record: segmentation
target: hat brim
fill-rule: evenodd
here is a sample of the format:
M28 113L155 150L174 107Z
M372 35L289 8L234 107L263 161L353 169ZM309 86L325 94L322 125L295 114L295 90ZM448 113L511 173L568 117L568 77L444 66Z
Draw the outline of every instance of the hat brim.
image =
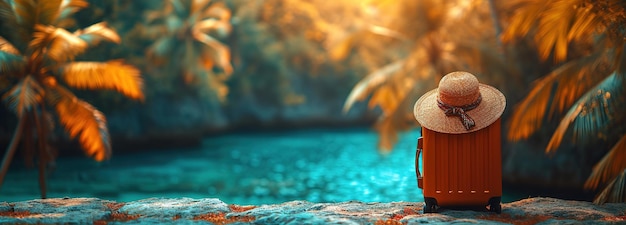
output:
M491 86L483 84L479 84L479 88L482 98L481 103L475 108L466 112L475 122L475 126L468 130L463 126L459 118L455 116L446 116L443 110L437 106L438 89L431 90L418 99L414 106L414 114L415 118L421 126L430 130L442 133L457 134L468 133L480 130L490 125L498 119L504 111L506 104L506 100L503 94L498 90Z

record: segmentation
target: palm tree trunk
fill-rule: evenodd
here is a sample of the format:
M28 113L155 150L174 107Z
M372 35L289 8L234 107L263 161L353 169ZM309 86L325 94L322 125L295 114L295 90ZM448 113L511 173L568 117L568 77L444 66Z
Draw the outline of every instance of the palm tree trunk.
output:
M33 113L38 133L38 160L39 180L39 184L41 196L42 200L46 198L46 166L48 162L47 146L46 142L47 140L46 136L47 128L41 120L44 114L43 113L43 109L40 115L37 115L34 111Z
M9 166L12 160L18 145L19 141L21 138L22 133L24 125L26 118L25 116L21 116L23 117L19 118L17 126L15 130L11 141L3 158L0 171L0 187L1 187L5 176L8 171Z
M45 169L46 164L46 160L42 158L41 154L45 154L45 150L43 150L40 146L39 151L40 156L39 159L39 165L38 163L39 169L39 185L42 199L46 199L46 167Z

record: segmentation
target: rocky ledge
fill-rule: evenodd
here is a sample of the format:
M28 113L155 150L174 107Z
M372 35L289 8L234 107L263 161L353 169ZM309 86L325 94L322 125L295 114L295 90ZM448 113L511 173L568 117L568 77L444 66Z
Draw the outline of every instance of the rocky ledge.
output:
M315 203L303 201L293 201L280 204L253 206L244 206L225 203L218 199L164 198L152 198L124 203L92 198L56 198L8 203L0 202L0 224L173 224L229 224L233 223L272 224L415 224L428 223L445 224L450 223L511 224L575 224L588 223L601 224L626 223L626 204L615 204L595 205L589 202L569 201L551 198L531 198L504 204L501 215L479 210L442 209L440 213L422 213L423 202L368 203L358 202L324 203Z

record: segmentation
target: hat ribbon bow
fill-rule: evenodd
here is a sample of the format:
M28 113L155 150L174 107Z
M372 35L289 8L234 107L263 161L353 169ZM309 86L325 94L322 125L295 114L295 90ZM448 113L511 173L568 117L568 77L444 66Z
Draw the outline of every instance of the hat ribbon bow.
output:
M455 116L459 117L461 122L465 128L466 130L470 130L471 128L475 126L475 122L466 112L476 108L480 103L482 99L483 98L479 95L476 101L466 105L457 107L449 105L441 101L439 98L437 99L438 107L443 110L446 116Z

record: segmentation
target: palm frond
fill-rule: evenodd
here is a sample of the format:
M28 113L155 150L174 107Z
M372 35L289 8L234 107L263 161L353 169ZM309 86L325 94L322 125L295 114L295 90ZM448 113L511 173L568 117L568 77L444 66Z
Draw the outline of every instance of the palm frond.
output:
M597 15L595 10L592 9L593 5L592 4L582 5L578 4L573 11L577 14L574 16L567 33L567 40L571 41L574 40L579 40L583 39L587 37L594 32L598 32L597 28L603 28L602 22L601 18Z
M597 74L601 67L606 66L608 60L603 52L597 52L589 56L574 60L562 65L536 82L531 90L528 94L516 107L511 118L510 127L508 133L508 139L513 140L518 140L526 138L539 129L546 115L552 116L568 107L581 95L591 87L599 82L604 77Z
M582 0L552 0L541 16L538 21L538 28L534 37L541 59L547 59L553 51L555 61L561 61L567 58L568 44L569 41L568 36L570 29L570 23L564 22L562 21L573 21L578 17L577 12L575 9L576 5L580 4Z
M214 18L211 18L196 22L193 27L194 31L205 33L213 31L217 31L217 33L221 36L225 36L230 33L231 29L231 24L227 21L222 21Z
M87 43L91 46L97 45L101 41L109 41L114 43L119 44L121 40L117 32L112 29L108 27L106 22L102 22L91 25L83 30L74 31L74 35L81 39Z
M343 111L345 113L349 111L353 104L357 101L362 101L369 95L377 88L389 80L391 76L401 69L404 66L405 62L404 60L399 60L383 67L371 73L364 78L356 84L350 93L344 104Z
M347 36L336 41L328 42L328 46L330 58L337 61L345 59L353 50L353 48L359 45L362 45L361 41L371 38L369 34L393 38L402 41L408 42L409 38L405 35L399 32L390 29L385 27L373 25L365 25L365 27L349 34Z
M26 40L30 39L33 27L28 27L24 26L18 21L18 17L15 13L12 1L0 0L0 20L4 26L11 29L11 32L4 35L16 37L15 41L16 40Z
M382 36L390 37L403 41L409 41L409 38L405 35L399 32L385 27L373 25L367 25L366 30L374 34L376 34Z
M14 15L13 10L11 3L4 0L0 0L0 18L4 19L2 20L4 21L11 20L15 21L15 19L16 19Z
M552 72L562 73L561 77L557 77L557 84L555 88L554 96L550 108L549 116L554 116L558 113L562 112L569 107L584 93L610 75L610 69L609 61L610 53L599 51L594 54L583 58L579 60L572 60L573 65L568 65L569 63L560 67Z
M5 52L16 55L20 55L21 54L18 49L14 47L11 43L2 37L0 35L0 52Z
M31 29L37 24L41 24L48 25L55 24L59 19L61 12L62 3L68 0L47 0L43 1L25 0L13 0L10 1L13 11L14 16L15 16L18 23L22 26Z
M58 11L57 21L67 18L75 13L80 10L87 7L89 5L87 1L81 0L62 0L60 5Z
M232 66L230 62L230 51L228 47L221 43L217 40L209 35L201 32L193 32L193 35L196 40L212 48L215 53L216 58L215 61L217 65L224 70L224 74L231 74L233 70Z
M418 89L414 79L405 75L393 81L393 85L386 85L379 88L373 96L369 103L371 108L373 106L373 102L380 106L384 113L378 119L375 125L375 128L379 135L378 149L385 154L390 152L397 141L399 132L414 127L415 123L411 107L415 99L411 98ZM393 88L393 91L389 91L387 100L393 104L383 105L388 103L383 103L384 99L376 99L376 97L384 87L388 87Z
M202 14L204 17L217 18L221 21L224 22L229 22L230 18L231 18L232 14L229 8L221 2L217 2L219 3L207 5L209 6L204 9L204 13Z
M83 53L88 46L87 42L64 29L52 26L36 25L36 31L33 35L33 40L29 43L29 47L33 49L47 49L46 53L49 58L57 62L63 62L74 59L76 55Z
M19 24L26 27L33 28L36 24L51 25L57 24L79 10L88 6L87 2L83 0L46 0L42 1L26 0L11 0L11 5L15 16Z
M15 112L18 117L22 117L27 112L33 109L37 104L41 102L44 94L42 88L36 81L32 76L27 76L17 84L3 96L3 100L7 103L8 107L11 111Z
M190 4L189 11L190 9L190 14L199 13L203 12L205 10L211 6L211 0L192 0Z
M12 10L12 14L15 18L15 21L22 27L30 28L32 29L37 22L36 20L36 3L32 0L11 0L9 2Z
M561 142L563 137L571 124L573 123L574 140L583 140L589 137L597 136L600 129L605 128L614 115L623 115L623 106L626 102L624 96L626 96L626 89L624 89L626 79L623 74L615 72L594 88L590 90L577 101L563 118L560 123L549 142L546 148L546 152L551 152L557 149Z
M63 0L47 0L43 1L34 1L35 8L34 15L37 20L37 24L41 24L50 25L55 24L60 14L59 10Z
M75 62L69 63L63 67L63 78L66 82L69 85L76 88L91 89L106 89L115 90L123 94L132 99L144 100L144 96L142 90L143 81L141 79L139 70L132 66L125 64L119 60L114 60L106 62Z
M624 169L612 182L608 184L606 188L595 198L593 202L594 204L615 203L621 203L626 202L626 169Z
M595 9L593 4L584 4L584 0L552 0L548 1L526 0L517 6L516 13L508 27L502 36L502 41L509 41L517 37L524 36L534 31L534 39L538 49L539 54L542 59L546 59L552 54L555 61L562 61L567 58L568 44L575 40L583 40L590 37L590 34L599 32L604 26L603 21L597 14L599 9Z
M0 51L0 73L8 73L8 72L17 70L21 68L22 68L25 63L25 61L23 57L19 55L12 54L8 52L2 51Z
M88 103L81 100L72 95L68 96L69 91L65 91L66 94L61 98L56 105L56 110L60 121L67 131L70 137L73 138L78 137L78 140L82 148L88 156L92 157L97 161L102 161L110 158L111 152L111 144L105 116ZM56 86L57 89L62 87Z
M538 19L542 17L546 8L550 6L550 1L524 0L518 1L504 1L503 4L509 4L513 3L514 5L505 8L510 8L514 12L514 16L511 17L512 19L507 27L502 34L501 38L503 42L508 42L514 40L515 38L522 37L530 33L530 32L536 25Z
M619 141L613 147L602 159L602 160L595 165L591 174L585 183L584 187L587 189L594 189L610 180L614 178L626 168L626 135L623 135Z

